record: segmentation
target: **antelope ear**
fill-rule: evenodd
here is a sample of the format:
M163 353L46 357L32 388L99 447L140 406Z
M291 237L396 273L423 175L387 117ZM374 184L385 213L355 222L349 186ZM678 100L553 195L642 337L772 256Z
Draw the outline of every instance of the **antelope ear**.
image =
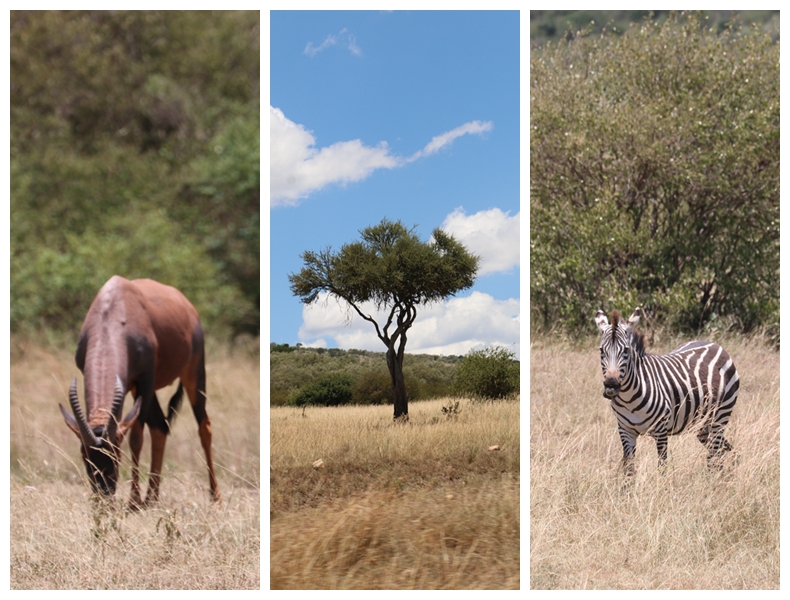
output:
M59 403L59 407L61 412L68 427L81 439L81 436L78 424L72 415L65 409L63 405Z
M627 324L628 322L627 328L630 332L638 323L640 319L641 313L641 308L637 307L632 314L628 319Z
M139 396L132 407L123 420L119 423L117 435L118 439L118 443L119 447L127 431L134 423L137 419L141 408L142 396Z
M595 316L595 322L599 330L603 333L605 329L609 324L608 319L605 313L600 309Z

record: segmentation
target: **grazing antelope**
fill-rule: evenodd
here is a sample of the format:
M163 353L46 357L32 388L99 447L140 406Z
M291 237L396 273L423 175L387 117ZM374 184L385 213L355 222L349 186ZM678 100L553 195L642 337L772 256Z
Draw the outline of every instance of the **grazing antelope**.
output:
M75 358L76 364L84 376L86 414L82 410L77 392L77 378L70 384L69 399L73 416L60 404L60 410L67 424L81 440L81 452L94 493L110 496L116 492L121 444L126 433L130 431L129 443L132 454L132 476L130 508L144 507L140 494L138 466L143 442L143 427L148 424L152 446L152 459L146 505L157 501L166 438L186 388L199 429L199 436L206 456L212 500L218 501L220 496L214 471L211 449L211 424L205 409L206 395L203 330L196 310L179 290L149 279L129 280L114 275L100 290L91 305L80 332ZM159 404L155 391L172 383L176 378L180 379L178 388L170 401L166 418ZM121 420L124 397L129 390L136 399L128 414Z

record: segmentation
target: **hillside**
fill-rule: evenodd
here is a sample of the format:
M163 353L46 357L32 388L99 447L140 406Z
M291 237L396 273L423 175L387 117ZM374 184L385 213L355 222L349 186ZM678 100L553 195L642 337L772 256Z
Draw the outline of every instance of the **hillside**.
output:
M272 342L270 360L270 405L283 405L290 393L322 376L339 373L350 375L355 381L356 401L368 403L387 403L391 402L390 381L384 352L350 349L351 350L297 347ZM410 400L429 399L448 395L461 356L438 356L422 354L406 354L404 361L405 380Z

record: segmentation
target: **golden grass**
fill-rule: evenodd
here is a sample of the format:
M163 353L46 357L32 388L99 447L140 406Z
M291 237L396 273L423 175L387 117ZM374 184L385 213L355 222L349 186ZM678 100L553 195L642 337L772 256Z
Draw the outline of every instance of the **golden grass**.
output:
M367 406L306 409L271 408L271 488L270 579L272 589L515 589L519 588L519 405L517 401L482 404L461 400L458 418L447 419L441 409L450 399L410 403L410 424L393 424L391 406ZM324 463L319 469L312 466L318 459ZM488 450L498 444L501 450Z
M670 437L668 470L663 476L658 473L655 443L649 438L638 438L635 481L625 485L619 471L622 449L610 405L603 397L597 345L578 349L536 341L531 346L530 439L530 588L538 589L779 589L779 354L757 341L730 341L721 343L734 358L740 377L740 396L725 435L734 447L721 474L706 469L706 451L693 434Z
M216 507L209 500L207 471L194 417L185 400L166 447L159 505L132 515L119 508L129 497L129 460L126 441L119 485L113 509L101 511L93 507L76 436L66 426L56 404L68 405L66 392L73 376L79 375L70 350L12 339L11 392L10 584L12 589L251 589L260 588L260 507L259 358L248 351L209 347L207 353L208 413L212 419L214 460L223 501ZM150 440L146 431L141 466L144 492L150 463ZM160 404L166 405L176 386L158 392Z

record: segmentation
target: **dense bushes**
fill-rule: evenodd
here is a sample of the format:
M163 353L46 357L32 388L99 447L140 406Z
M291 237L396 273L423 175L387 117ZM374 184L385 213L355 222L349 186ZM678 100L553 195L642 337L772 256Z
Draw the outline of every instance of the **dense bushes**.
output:
M288 397L288 404L296 406L304 406L308 405L335 406L347 404L351 401L353 380L350 376L340 373L325 375L309 383L296 391Z
M530 10L530 43L532 47L550 41L556 41L563 37L571 37L578 31L586 28L593 34L598 35L604 31L620 34L627 30L630 24L642 21L649 16L661 23L671 16L671 10L588 10ZM775 39L779 38L780 10L737 10L739 17L746 23L756 22ZM729 26L734 10L707 10L700 12L706 25L718 32L723 31Z
M461 362L456 372L453 390L456 394L468 396L477 399L501 399L519 393L520 381L519 363L515 359L515 355L504 347L488 347L483 349L470 351Z
M294 347L272 343L270 358L270 405L302 405L308 404L332 406L342 404L391 404L393 400L391 378L385 362L384 353L367 351ZM519 392L519 363L515 361L513 353L504 348L494 347L471 352L464 357L405 354L405 379L410 401L445 397L455 394L476 398L503 398Z
M762 326L779 339L779 45L759 31L729 27L721 34L708 30L696 15L674 15L662 24L648 20L618 36L579 36L532 50L530 74L530 180L531 192L530 245L531 321L538 328L560 327L572 331L592 331L592 317L597 309L629 311L641 305L656 325L687 331L722 325L746 332Z
M351 383L350 402L354 404L389 404L393 402L391 378L387 368L384 353L368 351L293 347L283 344L271 344L270 365L270 404L283 405L295 399L301 390L318 381L322 381L335 375L349 376ZM446 357L406 354L404 361L405 380L410 401L440 397L450 394L455 370L461 358L452 356Z
M72 332L79 327L97 290L114 273L130 278L150 277L180 288L196 306L207 330L217 335L245 332L257 335L259 328L260 181L259 168L259 13L255 11L11 11L10 274L11 331L46 329Z

